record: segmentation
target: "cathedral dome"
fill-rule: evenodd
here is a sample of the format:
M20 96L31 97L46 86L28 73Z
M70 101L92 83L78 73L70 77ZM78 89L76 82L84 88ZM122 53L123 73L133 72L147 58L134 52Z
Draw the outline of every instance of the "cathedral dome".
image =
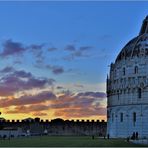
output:
M121 60L124 59L143 56L148 56L148 16L144 19L139 35L128 42L124 47L119 54L116 59L116 62Z
M148 16L144 19L139 35L128 42L121 51L114 62L111 63L109 73L107 77L107 133L112 137L131 137L134 133L138 133L140 138L144 138L144 137L148 138L148 121L148 83Z

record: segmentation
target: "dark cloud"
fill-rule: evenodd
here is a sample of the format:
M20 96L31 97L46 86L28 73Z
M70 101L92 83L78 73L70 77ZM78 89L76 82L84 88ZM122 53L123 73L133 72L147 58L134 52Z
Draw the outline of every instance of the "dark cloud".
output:
M93 49L92 48L94 47L90 46L82 46L78 49L82 51Z
M45 47L45 44L33 44L30 46L29 47L30 50L37 59L38 60L43 60L44 59L43 52L43 47Z
M76 57L80 57L84 56L82 51L79 50L70 55L74 56L73 57L73 58Z
M91 46L82 46L77 49L75 49L75 47L73 46L70 48L68 49L72 52L71 53L63 58L65 60L70 61L76 59L74 58L79 58L86 57L84 58L89 57L90 57L90 54L88 54L88 51L90 51L90 49L94 48ZM72 50L73 48L76 50Z
M45 46L45 44L32 44L28 46L26 44L26 46L23 44L19 42L15 42L10 39L8 40L6 40L3 44L3 49L1 53L0 52L0 56L4 58L4 57L8 57L18 55L16 56L20 55L18 56L22 55L21 56L27 51L32 52L32 53L36 58L36 60L40 60L41 61L42 59L42 62L45 57L43 55L43 49ZM22 64L20 60L19 61L19 62L14 61L15 64Z
M55 93L54 95L52 92L46 91L44 91L40 93L35 95L25 95L18 98L8 99L10 98L2 99L0 100L0 104L1 108L3 108L13 106L19 106L30 105L44 103L44 102L56 99Z
M27 78L33 78L33 75L29 72L25 72L24 70L20 70L18 71L14 71L12 75L10 76L14 77Z
M52 70L53 73L56 74L60 74L64 72L64 69L61 67L53 67Z
M25 72L24 70L13 70L15 69L11 67L7 67L1 70L2 76L0 79L0 96L7 96L12 95L17 92L21 91L28 90L35 88L45 88L43 87L54 85L52 84L56 81L54 79L42 78L38 78L34 76L29 72Z
M76 49L75 45L68 45L64 48L65 50L70 51L74 53L76 52L77 53L78 51L81 51L82 52L83 51L89 50L93 48L92 46L81 46L78 49ZM77 51L77 52L76 51Z
M0 54L1 57L7 57L13 55L19 55L26 51L28 48L23 45L23 44L19 42L15 42L10 39L8 40L6 40L3 44L3 50Z
M32 46L31 44L29 48L33 49L34 51L38 50L42 50L42 48L46 45L44 44L32 44Z
M44 52L45 44L33 44L29 46L30 51L33 55L35 58L34 59L36 63L36 65L38 65L44 63L45 55L44 57Z
M54 47L49 47L48 50L50 52L57 50L59 49Z
M106 96L107 95L103 92L86 92L84 93L80 93L76 96L78 96L82 97L80 96L85 97L92 97L101 98L105 98Z
M6 73L4 74L8 73L16 71L15 70L13 67L9 66L6 67L1 70L0 71L2 73Z
M60 89L64 89L64 87L60 86L55 87L60 90Z
M46 65L46 68L52 71L52 73L56 74L56 75L64 73L64 68L60 66L52 65Z
M67 45L64 49L68 51L75 51L76 49L74 45Z
M41 61L38 61L38 63L34 65L35 67L41 69L45 69L50 70L53 74L57 75L61 74L65 72L64 68L62 66L56 65L46 64Z
M60 93L65 94L61 96L73 96L75 94L71 92L73 91L71 91L68 89L69 90L64 90Z

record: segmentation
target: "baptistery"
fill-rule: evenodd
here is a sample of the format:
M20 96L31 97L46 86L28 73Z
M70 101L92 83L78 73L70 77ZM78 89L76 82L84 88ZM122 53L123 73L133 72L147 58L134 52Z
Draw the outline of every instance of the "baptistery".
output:
M117 138L118 137L131 137L135 132L138 136L138 138L148 138L148 15L143 22L138 36L129 41L123 48L118 55L114 63L111 63L110 67L110 71L107 77L107 134L111 137Z

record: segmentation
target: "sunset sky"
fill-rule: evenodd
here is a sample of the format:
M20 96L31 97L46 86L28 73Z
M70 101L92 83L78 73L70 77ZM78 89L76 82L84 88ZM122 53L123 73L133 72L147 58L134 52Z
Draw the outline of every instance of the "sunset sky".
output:
M142 21L148 13L148 2L77 2L29 2L0 2L0 87L0 110L2 113L1 117L8 119L23 119L29 117L39 117L43 119L63 118L64 119L101 119L99 120L106 119L106 77L109 70L109 64L114 61L119 52L125 44L139 33Z

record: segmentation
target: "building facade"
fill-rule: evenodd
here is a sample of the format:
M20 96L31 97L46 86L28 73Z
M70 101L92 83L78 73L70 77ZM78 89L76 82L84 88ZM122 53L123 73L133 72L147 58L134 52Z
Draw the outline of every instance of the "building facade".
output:
M8 138L12 137L10 138L15 137L19 137L23 135L22 129L20 128L15 127L17 128L9 127L8 127L6 128L0 129L0 138Z
M144 19L139 35L128 42L121 51L117 57L114 63L112 63L110 68L110 72L107 78L107 133L112 137L125 137L132 136L132 134L137 132L140 138L148 137L148 16Z
M11 121L7 120L0 120L0 136L4 136L8 137L8 135L12 135L12 137L15 137L17 131L11 130L8 129L15 129L20 128L22 131L21 135L24 136L29 136L48 135L59 135L70 136L68 135L77 136L93 136L91 135L98 136L104 136L106 133L107 125L105 121L103 119L102 121L96 120L98 121L90 120L92 121L86 120L88 121L80 120L82 121L78 120L77 121L71 120L55 119L50 121L48 120L40 120L40 118L30 119L32 118L28 118L21 121L17 120L16 121L14 120ZM20 136L20 131L19 134Z

